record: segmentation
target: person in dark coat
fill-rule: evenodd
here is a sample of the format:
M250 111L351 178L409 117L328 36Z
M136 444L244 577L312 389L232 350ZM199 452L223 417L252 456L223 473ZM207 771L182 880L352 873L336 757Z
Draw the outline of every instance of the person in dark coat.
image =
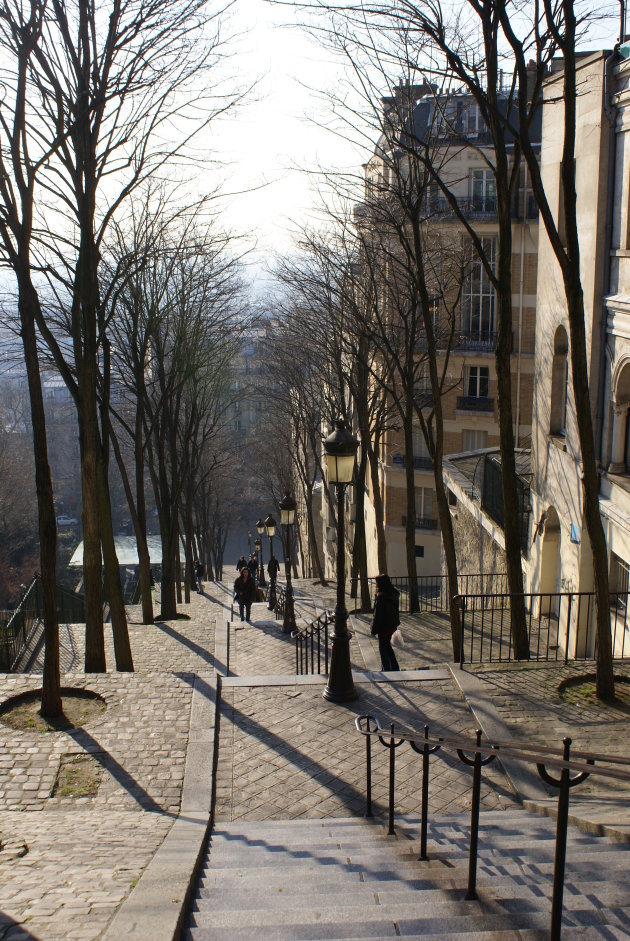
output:
M267 571L270 579L274 580L277 576L280 569L280 565L278 561L275 556L271 556L267 566Z
M391 639L400 622L399 611L399 593L392 583L388 575L379 575L376 579L376 592L373 621L371 633L378 637L379 647L383 671L398 671L400 668L391 643Z
M247 562L244 555L241 555L237 563L236 567L238 572L240 573L243 568L247 566Z
M204 567L203 563L199 559L196 564L195 571L196 576L198 585L198 592L203 594L203 587Z
M248 562L247 561L247 566L255 582L257 576L258 568L258 562L255 554L252 553Z
M234 583L234 597L239 606L240 617L241 621L247 620L249 623L251 615L251 605L255 601L256 593L256 583L246 565L241 571Z

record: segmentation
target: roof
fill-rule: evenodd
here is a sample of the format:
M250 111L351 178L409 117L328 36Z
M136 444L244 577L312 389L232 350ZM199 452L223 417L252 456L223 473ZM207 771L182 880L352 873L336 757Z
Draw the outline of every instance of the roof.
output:
M129 536L115 536L115 542L116 552L120 566L125 567L139 565L136 538ZM147 539L150 560L153 565L162 565L162 555L161 536L149 535ZM81 541L73 554L69 563L70 567L83 567L83 541Z

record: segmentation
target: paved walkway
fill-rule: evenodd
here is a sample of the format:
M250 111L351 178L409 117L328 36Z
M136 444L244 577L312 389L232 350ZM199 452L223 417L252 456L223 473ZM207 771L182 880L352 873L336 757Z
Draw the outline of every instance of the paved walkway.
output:
M56 939L117 941L124 936L156 941L176 936L192 873L203 844L210 811L215 729L215 675L221 676L222 699L217 767L216 817L221 820L331 817L362 813L364 753L352 721L357 714L369 713L419 729L426 721L433 732L470 733L479 725L491 739L511 737L556 746L570 733L579 748L628 754L628 709L564 701L558 689L563 679L592 669L592 665L564 667L531 665L461 672L451 669L448 625L440 616L402 617L407 646L399 658L407 672L396 677L382 675L367 616L352 617L352 657L359 697L351 706L334 706L322 699L323 677L295 678L294 648L264 605L254 606L251 625L231 620L231 586L206 585L206 596L195 595L183 609L190 618L146 627L134 622L129 626L136 673L113 673L113 655L106 625L108 674L87 676L82 672L83 627L63 627L62 645L64 685L89 687L103 698L108 709L80 732L39 734L0 726L0 939ZM581 798L572 795L573 812L594 827L604 824L621 836L625 825L630 835L630 803L626 789L591 778ZM432 758L430 805L437 815L467 808L469 775L451 756ZM94 798L52 796L62 759L83 754L99 768L101 783ZM512 807L515 797L510 782L525 782L520 796L529 797L526 777L505 776L497 763L484 776L484 809ZM418 813L417 761L406 747L397 755L397 790L401 812ZM334 590L296 582L297 617L307 619L334 605ZM41 656L34 654L30 675L0 676L0 704L15 693L40 686ZM374 756L374 793L377 811L383 811L387 777L387 751L379 749ZM137 620L138 610L130 609L130 621ZM532 795L544 806L545 794ZM627 664L618 670L630 678Z

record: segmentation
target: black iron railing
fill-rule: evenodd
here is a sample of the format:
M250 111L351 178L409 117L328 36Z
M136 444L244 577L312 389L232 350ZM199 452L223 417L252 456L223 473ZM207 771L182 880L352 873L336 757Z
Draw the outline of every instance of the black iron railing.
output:
M407 742L415 753L422 754L420 826L420 861L427 861L428 810L430 755L442 749L454 752L462 763L472 767L471 808L468 879L465 900L477 899L476 886L482 767L489 764L498 757L511 757L535 764L540 776L548 785L559 788L558 797L550 940L560 941L570 789L580 784L593 774L630 783L630 758L584 752L571 752L571 738L564 738L562 750L539 746L516 746L511 743L482 743L482 731L477 729L474 739L462 736L446 737L431 737L428 724L421 732L405 730L397 731L393 722L388 729L382 728L374 716L365 715L356 718L355 725L366 741L366 817L372 817L372 740L376 740L389 751L388 812L388 834L395 834L395 774L396 750ZM555 777L549 769L557 771Z
M40 576L35 575L8 621L0 626L0 672L9 672L14 669L17 662L32 638L37 627L43 619L43 594ZM85 623L85 605L83 596L64 587L56 586L56 594L58 619L60 623Z
M594 592L565 592L561 593L529 593L523 595L525 607L530 659L544 661L586 660L594 658L596 635L596 606ZM453 600L462 608L462 661L477 662L509 661L514 659L511 621L512 593L493 591L481 593L461 593ZM630 616L628 612L629 591L610 593L610 614L613 657L618 660L630 656Z
M483 412L494 412L494 398L487 397L466 395L457 397L456 408L460 410Z
M284 586L276 586L275 620L283 620L285 611L286 590Z
M5 672L11 671L31 638L41 619L43 607L42 602L42 591L40 579L36 575L25 591L19 603L8 622L3 627L0 636L0 671Z
M420 612L429 611L447 614L450 609L450 595L448 587L448 579L446 575L436 575L434 576L417 576L417 581ZM506 593L507 589L507 578L506 573L466 573L458 576L458 595ZM407 577L392 577L391 581L399 592L399 608L402 613L409 612L409 581ZM368 581L370 593L370 603L373 608L375 595L375 577L370 577ZM357 611L358 600L355 599L355 614Z
M293 632L295 643L296 667L296 675L315 675L328 674L329 662L329 625L334 624L334 615L329 611L325 611L306 627Z

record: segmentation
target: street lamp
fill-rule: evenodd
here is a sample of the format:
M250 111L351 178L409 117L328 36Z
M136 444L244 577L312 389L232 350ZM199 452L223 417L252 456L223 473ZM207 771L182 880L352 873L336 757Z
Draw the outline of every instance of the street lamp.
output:
M260 574L260 567L261 551L262 547L260 538L257 537L254 542L254 548L256 556L257 570ZM260 576L258 579L258 584L260 584Z
M262 538L265 528L265 524L262 519L259 519L256 524L257 532L259 536L258 542L260 547L259 572L259 578L258 583L260 587L264 588L266 587L266 583L264 571L264 566L262 542Z
M251 539L252 535L250 530L247 534L248 537L249 553L251 557L251 552L252 546Z
M296 502L287 491L284 498L279 503L281 514L281 524L284 528L286 545L285 567L286 581L283 628L283 633L290 633L296 630L293 593L291 577L291 541L290 528L295 521Z
M276 588L277 564L273 552L273 539L276 529L276 521L270 513L264 521L270 542L270 567L269 572L270 578L268 606L269 610L274 611L276 603Z
M350 636L347 625L348 613L345 604L345 557L344 534L344 492L346 485L352 481L356 453L358 446L358 439L347 430L342 420L335 420L335 429L324 441L329 484L335 483L337 492L337 595L334 616L334 626L328 682L323 694L325 699L338 703L351 701L357 697L352 675L349 646Z

